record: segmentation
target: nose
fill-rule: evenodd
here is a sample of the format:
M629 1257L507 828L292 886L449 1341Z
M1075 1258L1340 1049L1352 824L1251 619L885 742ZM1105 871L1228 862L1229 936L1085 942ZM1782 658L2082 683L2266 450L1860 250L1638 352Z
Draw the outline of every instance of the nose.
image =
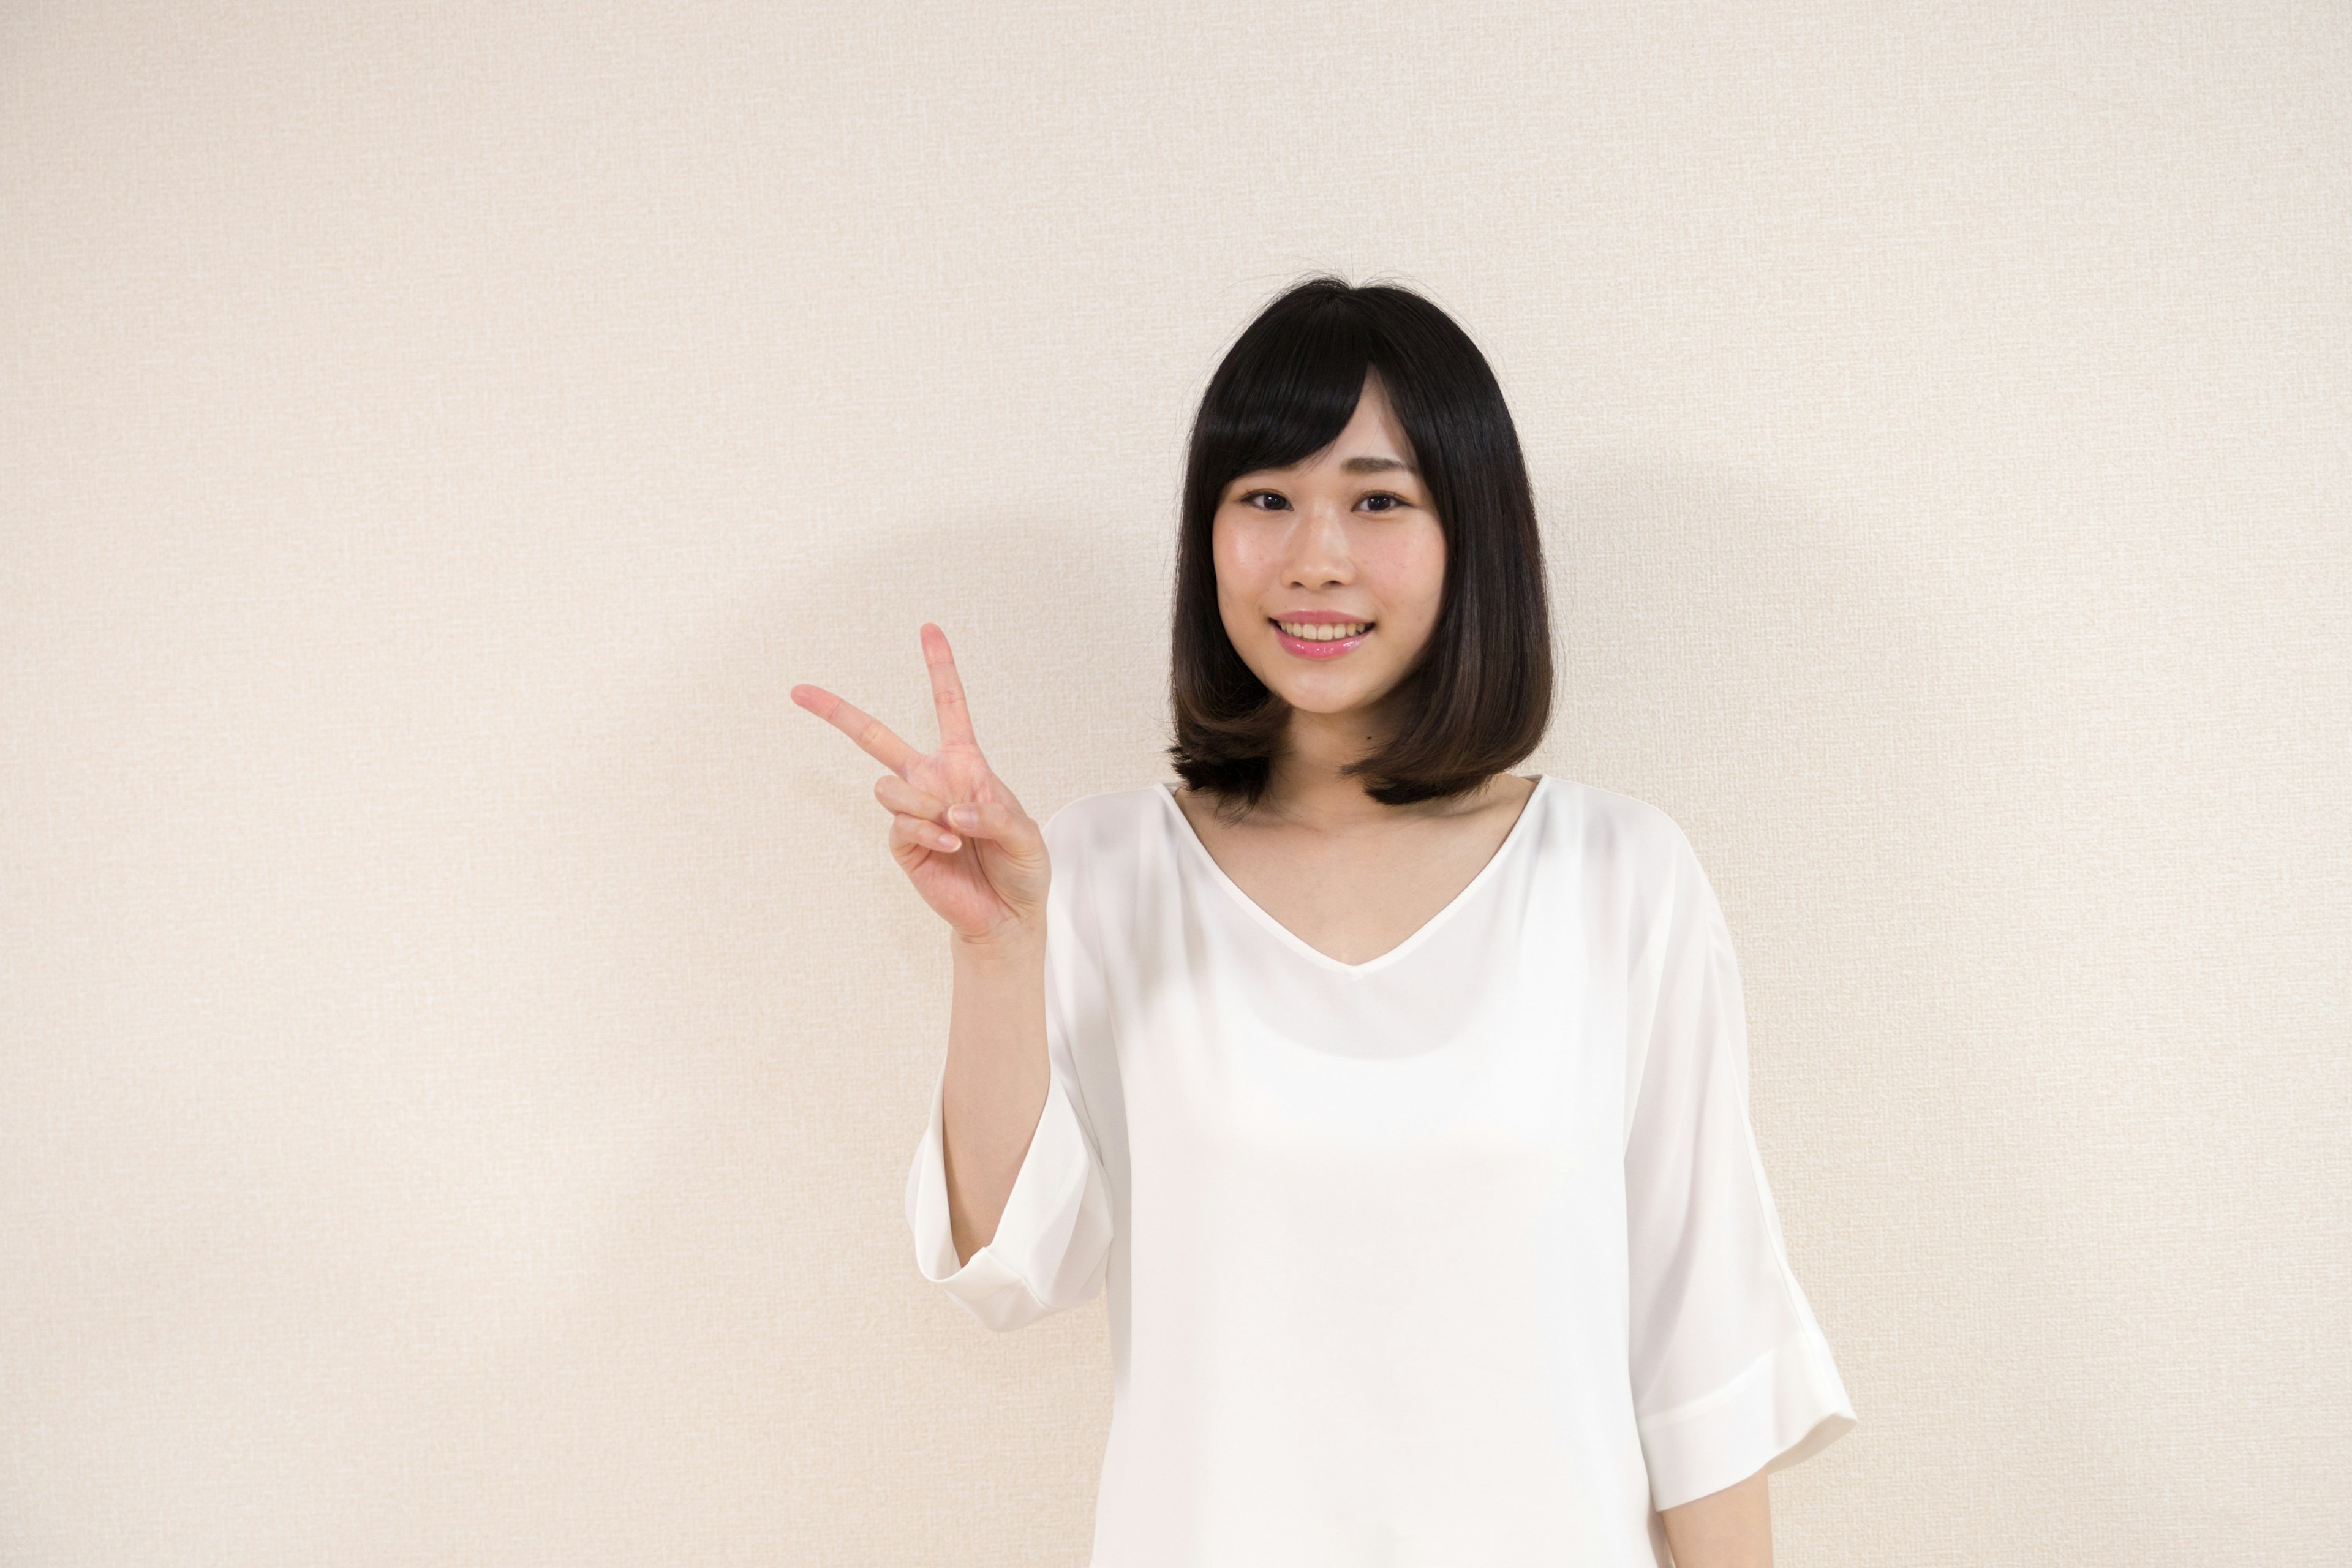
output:
M1344 584L1353 580L1353 562L1343 515L1334 507L1318 504L1299 509L1287 538L1284 571L1286 586L1307 590Z

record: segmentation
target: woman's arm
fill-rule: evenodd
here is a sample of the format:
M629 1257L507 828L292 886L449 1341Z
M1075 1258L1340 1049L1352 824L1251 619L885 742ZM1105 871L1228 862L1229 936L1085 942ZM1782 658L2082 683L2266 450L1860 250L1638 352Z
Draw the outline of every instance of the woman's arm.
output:
M889 770L875 785L876 799L892 815L888 848L919 892L950 928L954 986L940 1110L950 1235L961 1264L993 1238L1046 1102L1050 1076L1045 1011L1045 907L1051 868L1042 831L988 765L977 744L963 690L944 634L928 624L920 631L941 739L933 753L921 753L873 718L819 687L795 686L793 700L834 725Z
M1762 1475L1815 1453L1855 1423L1841 1379L1789 1262L1748 1115L1747 1019L1736 955L1719 900L1685 836L1667 819L1653 819L1640 935L1644 973L1628 984L1629 1062L1637 1085L1625 1138L1631 1368L1636 1419L1654 1502L1675 1530L1669 1538L1685 1563L1739 1565L1769 1563L1769 1510Z
M992 1238L1044 1110L1050 1078L1045 1019L1045 945L1043 935L1022 932L1002 945L953 936L953 995L942 1093L946 1176L951 1232L959 1262L966 1262Z
M1664 1510L1661 1514L1676 1568L1771 1568L1772 1549L1767 1472L1760 1472L1736 1485Z

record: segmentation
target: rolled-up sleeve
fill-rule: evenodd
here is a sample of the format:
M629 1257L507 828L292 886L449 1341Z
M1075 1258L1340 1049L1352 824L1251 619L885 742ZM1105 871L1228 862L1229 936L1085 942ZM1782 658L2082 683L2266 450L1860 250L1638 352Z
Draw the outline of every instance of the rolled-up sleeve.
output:
M1856 1419L1828 1344L1789 1265L1778 1215L1750 1130L1745 1005L1734 952L1718 900L1687 841L1675 830L1673 876L1654 946L1654 992L1644 988L1630 1021L1641 1058L1626 1144L1632 1376L1637 1426L1657 1509L1673 1507L1811 1457L1854 1426Z
M950 1230L944 1164L942 1092L935 1088L928 1127L909 1175L906 1202L919 1269L925 1278L943 1287L990 1329L1006 1331L1091 1299L1103 1285L1112 1228L1111 1207L1103 1174L1057 1065L1039 1121L992 1241L960 1265Z

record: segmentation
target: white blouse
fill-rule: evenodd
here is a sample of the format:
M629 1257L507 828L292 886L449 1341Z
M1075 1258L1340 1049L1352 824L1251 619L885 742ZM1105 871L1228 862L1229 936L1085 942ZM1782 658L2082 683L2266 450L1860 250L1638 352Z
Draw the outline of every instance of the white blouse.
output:
M920 1270L996 1330L1087 1301L1108 1281L1116 1400L1095 1518L1093 1568L1666 1563L1656 1512L1811 1456L1855 1424L1838 1370L1790 1265L1748 1121L1744 1001L1726 921L1685 833L1662 810L1628 796L1543 776L1496 856L1454 900L1397 948L1359 965L1324 956L1266 914L1213 862L1165 784L1076 800L1047 823L1047 1101L992 1241L960 1266L950 1233L938 1095L906 1194Z

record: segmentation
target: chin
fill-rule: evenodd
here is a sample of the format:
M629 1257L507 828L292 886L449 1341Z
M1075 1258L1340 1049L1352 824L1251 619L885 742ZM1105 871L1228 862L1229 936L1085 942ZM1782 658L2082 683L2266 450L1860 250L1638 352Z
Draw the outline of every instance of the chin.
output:
M1351 681L1343 686L1334 683L1293 681L1282 684L1265 683L1295 710L1324 716L1339 715L1368 707L1378 701L1387 689L1384 686Z

